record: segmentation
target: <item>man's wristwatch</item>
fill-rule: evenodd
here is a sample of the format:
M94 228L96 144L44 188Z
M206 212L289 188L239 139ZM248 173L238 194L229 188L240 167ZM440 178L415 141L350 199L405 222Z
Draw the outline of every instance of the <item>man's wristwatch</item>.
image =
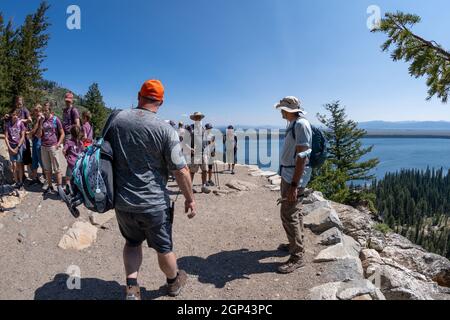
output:
M291 187L297 188L298 187L298 183L294 182L292 182L291 185Z

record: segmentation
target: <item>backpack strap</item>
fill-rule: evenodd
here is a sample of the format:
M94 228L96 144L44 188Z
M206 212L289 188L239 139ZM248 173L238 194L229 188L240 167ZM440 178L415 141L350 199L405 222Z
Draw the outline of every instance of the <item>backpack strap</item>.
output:
M110 129L112 125L113 120L117 117L122 110L120 109L116 110L114 110L111 114L107 120L104 128L102 132L102 137L105 138Z

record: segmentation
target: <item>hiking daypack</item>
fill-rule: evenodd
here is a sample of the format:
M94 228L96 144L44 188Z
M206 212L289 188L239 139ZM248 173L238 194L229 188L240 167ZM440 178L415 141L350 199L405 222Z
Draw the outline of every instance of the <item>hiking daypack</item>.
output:
M104 213L114 208L114 190L113 167L113 151L110 143L104 139L111 126L112 122L120 112L122 110L116 110L109 116L101 137L85 150L78 158L74 167L71 182L71 189L59 190L61 196L68 206L72 214L78 219L79 213L76 207L82 204L88 209L94 212L100 213Z
M318 127L311 125L312 133L312 151L309 158L310 162L310 166L313 168L317 168L321 167L326 160L328 155L328 142L324 133L323 130ZM296 139L295 127L297 124L290 130L293 136L295 141Z

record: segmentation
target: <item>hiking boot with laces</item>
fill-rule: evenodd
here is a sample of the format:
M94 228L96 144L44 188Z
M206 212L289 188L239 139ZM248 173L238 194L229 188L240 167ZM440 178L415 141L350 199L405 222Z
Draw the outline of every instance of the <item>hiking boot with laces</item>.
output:
M137 301L141 300L141 296L140 287L138 286L127 286L126 291L126 300L131 301Z
M179 296L184 286L186 285L188 277L186 272L182 270L180 270L176 279L172 284L168 284L168 294L170 297L174 297Z
M278 272L282 274L288 274L293 272L300 268L304 267L305 265L303 258L295 258L291 257L289 260L278 268Z

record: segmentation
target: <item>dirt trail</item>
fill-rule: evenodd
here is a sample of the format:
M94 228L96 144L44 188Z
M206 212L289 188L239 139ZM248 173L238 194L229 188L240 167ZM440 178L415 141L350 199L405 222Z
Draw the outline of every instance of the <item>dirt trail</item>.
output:
M174 230L174 243L180 267L188 272L190 278L188 285L179 299L305 299L310 288L329 281L320 275L324 266L310 262L322 248L315 244L316 238L308 230L306 235L307 265L301 271L288 275L280 275L275 272L279 264L288 258L276 250L279 244L286 241L279 217L279 209L276 204L279 194L262 187L267 183L267 179L250 177L245 167L239 167L235 176L224 174L220 175L222 185L233 178L259 184L256 190L225 196L207 195L201 194L197 195L199 214L194 220L188 220L182 212L183 198L178 198ZM97 241L89 248L81 252L65 251L56 247L66 229L75 222L61 201L52 199L43 201L39 188L30 191L23 203L15 210L0 215L0 241L2 248L0 263L0 299L123 299L124 276L121 253L124 242L119 232L116 220L112 220L106 225L107 229L99 229ZM158 268L155 253L150 249L145 249L140 281L145 299L165 299L164 277ZM80 266L81 274L81 290L67 290L67 268L72 265ZM83 210L81 220L88 221L87 211ZM197 174L196 183L200 182Z

